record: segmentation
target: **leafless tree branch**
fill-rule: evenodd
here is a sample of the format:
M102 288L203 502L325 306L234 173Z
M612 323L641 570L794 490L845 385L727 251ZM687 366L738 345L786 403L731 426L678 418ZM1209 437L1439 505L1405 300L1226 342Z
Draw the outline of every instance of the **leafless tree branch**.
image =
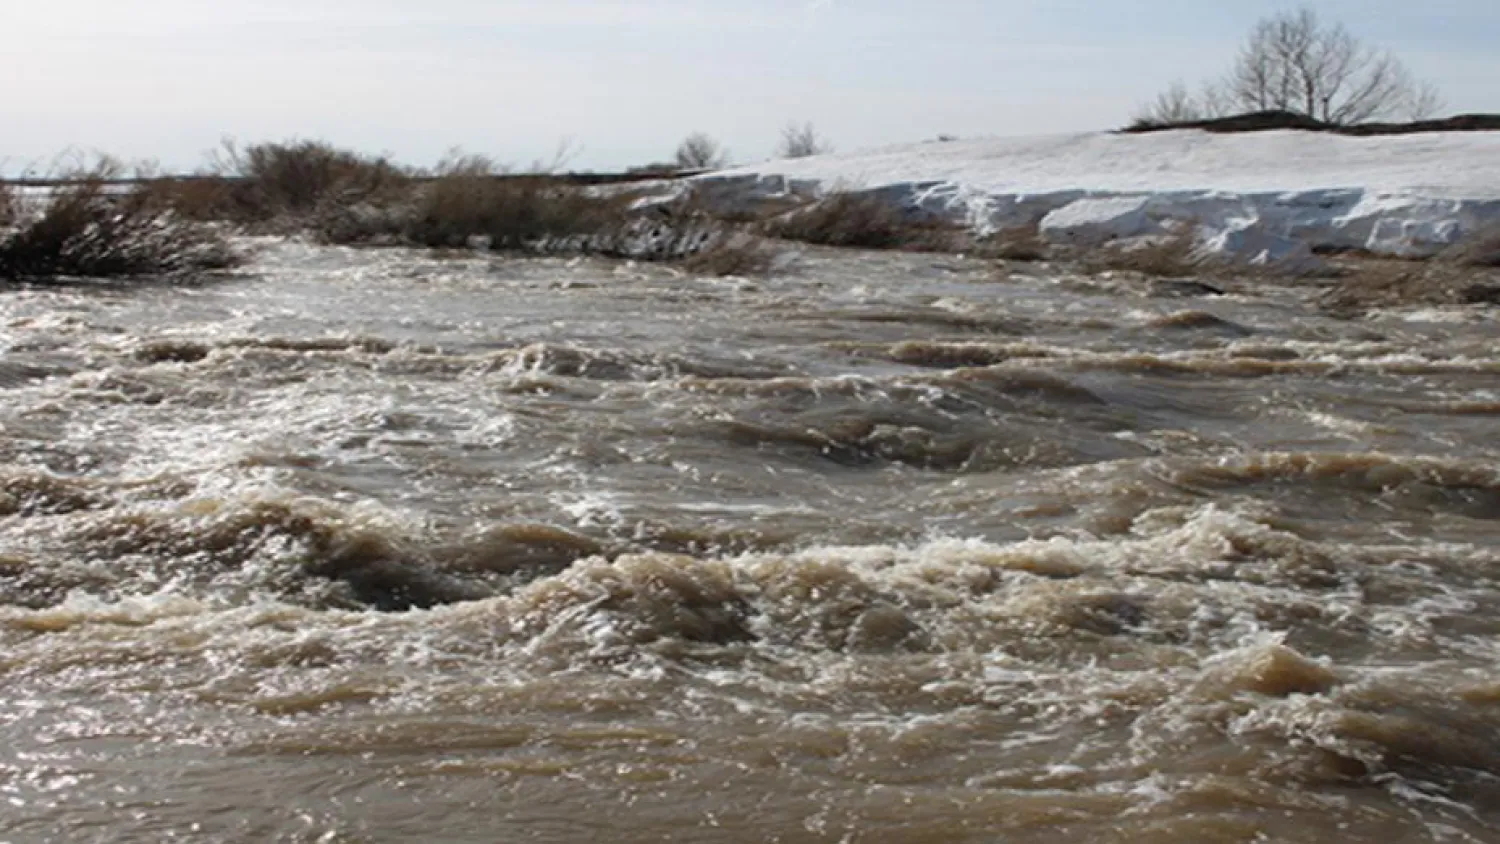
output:
M1217 104L1220 112L1277 110L1293 112L1339 126L1379 119L1431 117L1442 105L1442 99L1434 85L1417 80L1395 54L1363 43L1341 24L1324 24L1310 7L1260 20L1247 37L1231 69L1221 82L1208 88L1214 95L1200 100L1196 113L1208 111L1207 103ZM1163 93L1149 111L1180 112L1187 105L1186 88L1179 83Z

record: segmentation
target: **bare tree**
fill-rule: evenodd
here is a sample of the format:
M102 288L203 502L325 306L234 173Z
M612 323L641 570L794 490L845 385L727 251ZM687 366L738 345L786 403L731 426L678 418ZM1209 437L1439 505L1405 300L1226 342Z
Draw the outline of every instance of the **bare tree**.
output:
M1152 101L1141 108L1135 119L1135 123L1141 125L1153 125L1183 123L1203 118L1193 97L1184 83L1178 80L1161 93Z
M727 151L715 140L704 132L690 134L678 147L675 154L676 165L680 168L690 170L705 170L720 169L726 165L728 158Z
M1217 115L1212 113L1218 104L1209 96L1199 97L1188 89L1188 85L1179 79L1136 112L1136 126L1164 126L1175 123L1188 123Z
M802 158L831 153L834 147L818 134L811 122L802 124L790 123L783 129L781 141L777 149L777 156L781 158Z
M1341 24L1325 25L1309 7L1263 19L1250 34L1224 84L1229 99L1237 108L1248 111L1286 110L1333 124L1346 125L1379 118L1405 116L1415 109L1435 110L1440 100L1433 87L1417 82L1403 63L1390 52L1363 44Z
M1336 125L1347 125L1377 119L1429 117L1441 108L1442 99L1435 86L1417 80L1393 53L1361 43L1343 24L1324 24L1310 7L1262 19L1249 34L1228 74L1219 83L1211 83L1195 98L1178 82L1147 106L1140 118L1154 122L1176 122L1237 112L1288 111Z
M1231 115L1236 109L1224 81L1214 80L1205 83L1201 88L1197 98L1198 108L1205 119L1219 118Z
M1226 113L1225 99L1219 87L1212 84L1207 85L1197 94L1192 93L1184 82L1178 80L1150 102L1142 106L1135 116L1134 123L1138 126L1154 126L1178 124L1220 117Z
M1409 94L1403 109L1405 118L1415 121L1434 119L1445 106L1445 100L1438 88L1432 83L1424 81L1418 84Z

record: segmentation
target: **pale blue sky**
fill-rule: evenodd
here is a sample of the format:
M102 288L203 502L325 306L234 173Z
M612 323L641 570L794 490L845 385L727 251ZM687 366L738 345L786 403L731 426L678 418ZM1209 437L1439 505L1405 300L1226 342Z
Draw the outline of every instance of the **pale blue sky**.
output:
M226 135L245 141L308 136L428 164L454 145L519 164L549 158L564 137L581 147L575 168L612 168L667 158L681 136L698 129L720 138L742 162L765 158L788 120L811 120L843 150L954 134L1007 135L1113 128L1165 83L1219 73L1254 20L1289 5L1265 0L821 0L405 0L16 0L0 13L0 69L7 81L0 155L8 171L71 147L158 160L172 168L194 167ZM1500 111L1500 0L1327 0L1309 5L1370 41L1394 48L1416 72L1441 86L1453 111Z

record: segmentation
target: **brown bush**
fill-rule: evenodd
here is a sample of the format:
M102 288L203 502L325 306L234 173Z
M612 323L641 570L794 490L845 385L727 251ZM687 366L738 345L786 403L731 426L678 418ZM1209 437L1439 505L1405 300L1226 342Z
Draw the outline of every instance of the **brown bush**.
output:
M877 193L836 193L805 208L784 214L765 223L763 229L767 235L781 239L828 246L873 249L907 249L917 251L948 251L959 242L960 232L956 226L941 222L916 219Z
M414 244L431 247L462 246L479 237L493 250L556 250L568 243L585 245L588 241L614 234L625 225L630 198L625 194L606 195L563 184L545 175L510 177L495 174L492 167L475 160L447 171L420 191L406 238Z
M144 276L174 276L235 266L239 258L219 231L213 227L181 217L153 191L143 186L122 186L110 183L122 175L119 165L104 160L84 169L64 173L50 194L16 204L11 229L0 235L0 278L36 282L72 277L97 278Z
M475 248L532 254L579 254L657 262L683 262L687 271L711 274L748 274L767 270L773 257L758 240L740 235L688 199L635 211L638 194L627 189L585 186L544 172L512 174L483 156L454 155L438 166L426 179L411 181L404 195L381 194L377 201L352 202L326 208L308 225L323 242L347 245L399 245L437 249Z
M178 184L175 192L184 213L197 218L209 217L261 225L275 221L291 224L304 223L339 208L360 204L383 204L401 201L411 191L410 173L384 158L368 156L319 141L292 141L256 144L242 149L227 141L212 167L219 180L186 180Z

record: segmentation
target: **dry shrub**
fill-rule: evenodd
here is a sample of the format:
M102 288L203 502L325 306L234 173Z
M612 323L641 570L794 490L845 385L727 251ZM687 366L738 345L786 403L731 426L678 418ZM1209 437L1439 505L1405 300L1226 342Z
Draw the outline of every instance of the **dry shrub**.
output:
M710 274L740 274L765 271L772 258L755 239L738 236L725 224L688 200L636 210L640 195L632 190L581 186L545 172L513 174L483 156L453 154L423 179L407 180L405 192L382 192L322 207L314 218L302 220L321 241L344 245L394 245L441 249L469 249L554 255L591 255L657 262L690 261L689 271Z
M1029 225L1003 230L975 241L970 249L966 250L976 257L1021 262L1037 262L1049 260L1052 251L1049 245L1041 235L1038 222Z
M16 216L17 202L13 188L8 184L0 183L0 228L7 227L12 224Z
M141 188L153 193L157 201L170 207L185 218L206 222L243 220L249 216L248 203L244 201L245 186L219 176L187 176L178 178L167 178L144 183Z
M1132 272L1151 277L1177 278L1195 275L1205 269L1205 260L1197 252L1198 246L1194 230L1186 225L1167 234L1150 238L1143 238L1133 243L1107 245L1087 255L1083 260L1084 268L1091 272L1119 271Z
M213 227L180 216L147 186L111 184L121 177L123 167L107 160L62 174L50 195L17 204L11 229L0 235L0 278L37 282L73 277L100 278L143 276L175 276L230 267L240 260L221 233Z
M534 254L578 254L656 262L683 262L688 271L709 274L748 274L769 268L772 259L755 239L736 235L723 223L686 200L634 211L638 195L629 191L593 189L570 184L546 174L507 174L486 158L469 156L451 159L440 166L433 180L417 188L408 204L392 207L353 206L325 222L317 232L325 241L346 244L397 244L438 249L473 248Z
M433 248L460 248L479 246L498 251L588 251L617 235L626 226L631 196L624 194L607 194L573 186L543 174L507 175L486 158L467 155L444 162L431 180L414 188L402 201L391 203L350 203L320 220L317 233L324 241L345 244L393 243Z
M949 251L961 240L957 226L940 222L917 220L877 193L836 193L805 208L788 213L767 222L764 227L765 234L781 239L828 246L873 249L906 249L916 251Z
M792 192L769 194L747 193L741 184L731 181L718 181L711 179L685 182L676 198L666 204L675 211L707 216L730 225L764 228L785 215L807 209L814 204L814 197L804 193Z
M407 171L382 157L372 157L317 141L292 141L256 144L242 149L227 141L213 165L218 184L183 185L195 189L181 194L188 208L202 208L198 213L250 224L263 224L275 221L302 224L338 209L361 204L385 204L402 201L410 192L411 178Z
M406 236L408 242L429 247L457 247L481 238L493 250L544 250L561 246L560 241L584 241L614 233L624 225L631 198L626 194L607 195L564 184L544 174L507 176L485 158L467 157L444 164L435 180L420 191Z
M776 255L774 248L754 233L753 227L729 218L715 209L710 201L699 192L690 190L665 203L637 203L640 207L631 213L629 223L595 250L601 254L635 260L677 263L688 272L700 275L721 276L766 274L773 267Z

